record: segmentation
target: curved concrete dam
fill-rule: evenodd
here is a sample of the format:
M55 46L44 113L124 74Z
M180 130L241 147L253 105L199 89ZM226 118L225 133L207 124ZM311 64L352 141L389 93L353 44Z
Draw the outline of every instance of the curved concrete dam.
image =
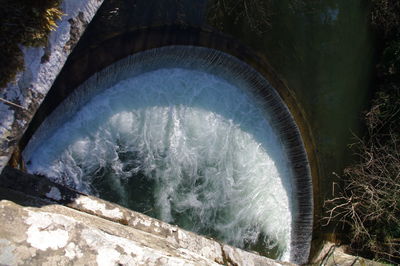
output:
M25 149L24 155L30 171L45 174L51 179L84 192L89 193L245 249L252 249L264 255L298 263L307 261L311 242L313 214L319 216L322 200L329 191L331 182L330 173L339 170L344 160L344 146L350 142L349 129L356 130L355 121L365 96L367 79L360 78L369 67L371 54L365 50L350 51L350 46L362 47L368 40L366 31L359 32L358 37L341 39L341 47L332 39L351 33L351 27L341 30L350 16L352 26L362 28L364 16L351 11L360 8L354 3L323 4L308 14L303 6L288 5L293 12L281 12L288 1L277 2L270 7L275 10L269 34L257 35L240 19L238 26L228 18L222 21L222 31L236 37L226 36L206 25L205 0L194 7L188 0L178 7L155 0L133 6L128 1L104 4L73 52L48 94L44 88L52 82L53 74L40 77L46 70L29 67L17 84L21 90L18 100L13 100L13 86L5 98L26 108L11 107L15 119L11 135L7 138L9 150L14 146L42 99L47 94L19 145ZM62 52L71 51L90 18L84 9L81 13L68 11L71 37L60 47ZM55 58L60 53L52 42L45 50L26 54L26 60L39 56L39 64L48 65L48 71L63 64ZM273 65L286 80L282 81L269 64ZM341 73L353 67L352 77ZM255 49L257 53L241 44L237 39ZM2 127L11 120L4 116ZM319 32L333 33L327 37ZM302 34L315 37L303 39ZM337 103L349 103L345 108ZM186 64L182 57L191 58Z
M166 46L132 55L109 66L91 77L71 94L42 124L32 137L24 151L24 158L29 172L45 175L57 182L89 194L93 194L182 227L192 231L211 236L238 247L254 249L261 253L278 259L300 263L307 262L312 232L312 187L307 158L299 132L293 119L283 101L269 82L248 65L231 56L213 49L190 46Z

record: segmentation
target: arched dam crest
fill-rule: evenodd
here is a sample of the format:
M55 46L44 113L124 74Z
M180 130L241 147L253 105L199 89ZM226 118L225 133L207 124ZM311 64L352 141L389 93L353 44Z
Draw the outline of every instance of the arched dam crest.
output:
M218 50L234 56L240 60L248 64L265 77L271 85L279 94L289 109L300 131L309 162L313 187L314 214L320 213L321 203L319 196L319 181L318 158L315 153L316 149L312 132L303 110L294 93L287 86L283 80L273 69L264 55L255 52L229 36L207 29L177 25L169 25L122 32L114 35L106 40L88 47L78 45L77 49L71 54L44 101L31 121L29 127L21 139L19 146L22 151L29 139L44 119L50 113L77 87L89 77L115 62L130 55L150 49L173 45L183 45L204 47Z
M133 54L151 49L175 45L205 47L215 49L234 56L242 61L247 63L263 75L282 98L288 107L297 124L304 142L311 167L314 186L313 187L316 196L315 189L317 168L316 167L313 142L301 109L290 91L274 72L265 59L263 59L250 50L231 38L218 33L197 28L193 28L177 26L162 26L154 28L138 30L122 33L104 41L94 47L92 46L86 49L80 48L69 57L67 62L46 98L33 119L21 142L19 142L22 150L30 138L42 121L58 106L60 102L89 77L117 61ZM317 201L314 196L314 205ZM293 166L298 168L302 166ZM261 93L260 97L264 97ZM303 184L299 183L299 187Z

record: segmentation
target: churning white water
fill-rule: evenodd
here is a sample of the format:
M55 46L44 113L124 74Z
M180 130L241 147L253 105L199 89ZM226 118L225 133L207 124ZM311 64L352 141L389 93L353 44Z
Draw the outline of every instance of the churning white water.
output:
M263 245L273 250L280 259L287 260L290 253L292 188L290 180L292 175L282 142L271 126L271 122L249 93L214 75L201 71L178 68L163 68L123 80L94 96L57 129L39 143L33 151L24 154L30 172L43 174L56 181L73 187L84 192L101 196L113 193L110 198L125 206L138 209L170 223L174 223L193 231L210 235L238 247Z

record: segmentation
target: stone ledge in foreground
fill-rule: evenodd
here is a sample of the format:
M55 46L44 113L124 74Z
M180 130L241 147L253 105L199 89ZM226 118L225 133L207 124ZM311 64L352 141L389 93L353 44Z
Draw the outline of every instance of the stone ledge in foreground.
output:
M7 167L0 177L0 234L0 264L11 265L29 264L34 265L62 265L66 264L85 265L264 265L290 265L292 264L280 262L220 243L212 239L197 235L147 216L94 197L85 195L54 183L45 178L27 174Z

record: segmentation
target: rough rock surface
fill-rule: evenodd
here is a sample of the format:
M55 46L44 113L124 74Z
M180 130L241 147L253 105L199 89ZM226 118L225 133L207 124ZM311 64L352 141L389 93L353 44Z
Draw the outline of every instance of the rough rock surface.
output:
M343 246L338 246L331 242L325 242L321 247L320 251L316 254L315 258L311 261L310 265L317 265L334 266L338 265L345 266L382 266L387 265L378 262L366 259L361 257L350 255L345 253L345 250Z
M0 265L153 265L291 265L276 261L220 243L212 239L197 235L174 226L99 199L79 193L51 182L45 178L22 173L7 167L0 178L0 210Z
M12 103L11 105L0 100L0 173L7 163L19 139L27 127L33 115L51 87L56 77L63 66L68 56L79 39L86 27L104 0L64 0L61 5L64 15L58 23L58 29L50 34L48 44L44 47L21 47L24 55L25 66L25 70L17 75L15 80L9 83L7 87L0 89L0 98Z

